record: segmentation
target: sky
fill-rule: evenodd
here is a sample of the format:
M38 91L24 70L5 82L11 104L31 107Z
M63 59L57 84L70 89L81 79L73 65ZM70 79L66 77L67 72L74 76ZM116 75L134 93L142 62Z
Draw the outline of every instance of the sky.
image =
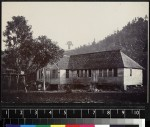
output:
M87 45L91 43L95 40L97 42L104 39L108 35L113 34L117 30L121 30L123 26L124 26L130 21L136 17L145 17L145 15L149 15L149 2L2 2L2 29L1 34L2 38L1 40L2 44L2 51L6 48L3 42L4 38L2 32L6 29L7 21L11 21L13 16L24 16L28 21L28 25L32 25L33 37L36 38L41 35L45 35L53 41L56 41L61 48L67 50L67 42L72 40L73 46L70 48L73 49L82 45Z

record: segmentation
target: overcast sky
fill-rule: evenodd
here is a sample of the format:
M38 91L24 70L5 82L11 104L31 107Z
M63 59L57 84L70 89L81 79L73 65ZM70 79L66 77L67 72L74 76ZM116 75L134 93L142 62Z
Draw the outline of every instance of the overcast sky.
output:
M82 45L87 44L92 42L95 37L95 41L97 42L103 39L108 35L114 33L115 30L121 30L123 26L124 26L130 21L136 17L144 17L145 15L149 15L149 6L148 2L2 2L2 31L6 29L7 21L12 21L12 16L24 16L28 22L29 25L32 25L32 29L34 38L36 38L41 35L45 35L53 41L57 41L59 46L64 49L67 49L67 44L66 46L67 41L72 41L73 45L72 49ZM6 48L4 43L2 43L2 49ZM2 35L2 40L4 39Z

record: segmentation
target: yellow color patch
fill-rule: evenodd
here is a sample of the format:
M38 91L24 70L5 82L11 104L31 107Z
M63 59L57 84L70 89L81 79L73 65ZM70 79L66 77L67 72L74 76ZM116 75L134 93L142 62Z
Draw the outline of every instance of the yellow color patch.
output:
M52 125L49 127L65 127L65 125Z

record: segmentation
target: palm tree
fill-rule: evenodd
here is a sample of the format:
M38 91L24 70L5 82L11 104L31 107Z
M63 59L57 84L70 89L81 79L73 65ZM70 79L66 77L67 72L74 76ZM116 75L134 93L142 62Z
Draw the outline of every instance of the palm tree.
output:
M73 46L72 42L70 41L67 42L68 48L69 50L71 46Z

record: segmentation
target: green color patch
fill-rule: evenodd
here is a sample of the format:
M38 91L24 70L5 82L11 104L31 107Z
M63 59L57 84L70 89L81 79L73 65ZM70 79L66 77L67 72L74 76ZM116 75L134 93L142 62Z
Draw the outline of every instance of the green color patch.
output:
M52 127L49 125L36 125L36 127Z

